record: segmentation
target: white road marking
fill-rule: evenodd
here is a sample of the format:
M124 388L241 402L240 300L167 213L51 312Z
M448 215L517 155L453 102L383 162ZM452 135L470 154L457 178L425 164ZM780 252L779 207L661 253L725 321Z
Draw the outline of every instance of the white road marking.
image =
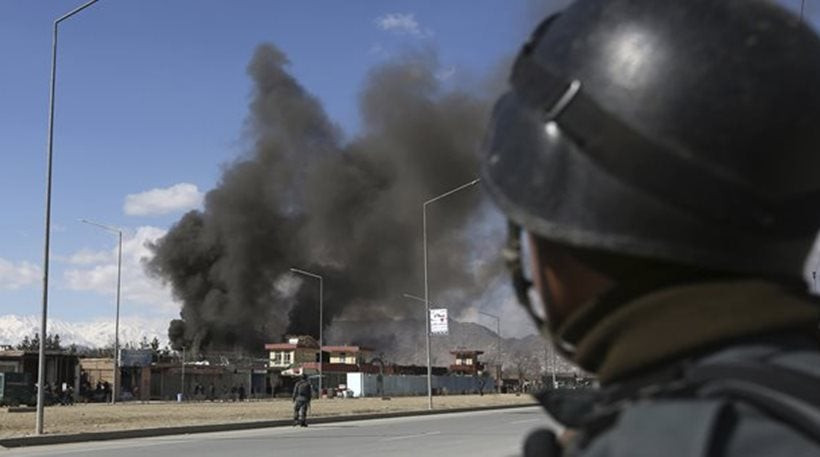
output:
M513 421L509 422L509 424L520 424L532 422L544 422L544 418L542 417L538 417L540 418L533 418L521 420Z
M380 441L386 442L389 441L393 441L412 438L429 436L441 434L441 431L433 431L435 432L430 432L418 434L410 435L406 435L381 439Z

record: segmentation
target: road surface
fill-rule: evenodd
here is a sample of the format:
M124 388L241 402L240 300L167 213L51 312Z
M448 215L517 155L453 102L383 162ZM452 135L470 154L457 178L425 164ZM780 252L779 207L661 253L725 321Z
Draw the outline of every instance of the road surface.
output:
M8 449L0 448L0 457L45 456L78 457L142 457L146 455L153 457L240 457L275 456L336 457L381 456L511 456L520 454L523 437L534 428L547 425L547 419L538 406L500 410L360 421L331 424L318 424L305 428L286 427L99 442L80 443Z

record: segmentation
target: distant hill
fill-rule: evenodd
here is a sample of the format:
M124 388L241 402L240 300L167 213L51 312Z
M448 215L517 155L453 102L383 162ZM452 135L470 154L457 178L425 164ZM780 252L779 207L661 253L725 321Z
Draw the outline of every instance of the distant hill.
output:
M375 356L382 352L387 363L426 365L425 325L423 321L406 319L390 321L336 321L324 333L325 344L358 344L372 349ZM431 357L434 366L449 366L455 358L449 352L456 349L484 350L481 360L494 364L497 359L498 338L495 332L481 325L469 322L460 322L450 319L449 324L449 335L431 335ZM538 335L529 335L518 338L514 337L501 338L501 352L505 373L514 371L520 366L525 372L532 373L551 371L554 364L559 372L573 371L573 367L558 357L552 358L548 344Z

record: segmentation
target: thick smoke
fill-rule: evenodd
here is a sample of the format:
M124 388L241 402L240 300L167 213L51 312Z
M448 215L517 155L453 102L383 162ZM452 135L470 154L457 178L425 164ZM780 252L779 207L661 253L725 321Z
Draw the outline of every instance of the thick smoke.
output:
M284 333L318 334L318 282L289 273L290 267L302 268L324 276L324 320L326 327L338 316L371 320L418 317L419 305L402 298L403 293L423 294L422 202L478 176L477 148L488 113L489 100L461 90L445 90L436 76L437 64L433 54L414 54L372 70L361 94L361 134L347 143L320 104L287 72L288 58L272 44L260 45L247 69L254 85L247 128L250 152L226 168L218 186L207 194L203 211L188 212L153 248L155 255L148 269L171 284L175 295L183 304L180 320L173 320L168 331L173 344L194 349L242 349L258 353L265 341L277 341ZM458 193L428 208L430 288L455 313L480 295L488 276L498 274L497 264L476 262L477 239L470 228L480 221L482 194L478 187Z

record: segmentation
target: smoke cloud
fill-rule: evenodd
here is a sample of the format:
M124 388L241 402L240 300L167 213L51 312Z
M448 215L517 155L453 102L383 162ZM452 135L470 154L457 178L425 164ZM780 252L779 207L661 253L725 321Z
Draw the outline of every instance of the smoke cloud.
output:
M237 349L259 353L264 342L276 341L287 333L318 335L318 280L295 275L288 270L295 266L324 276L324 323L328 327L336 318L377 320L419 317L419 305L401 297L404 292L423 295L422 202L478 177L477 151L493 93L478 97L473 91L445 89L435 75L439 68L434 54L422 52L407 55L372 70L360 95L361 133L348 142L320 105L287 71L288 58L272 44L259 45L246 71L254 83L246 134L251 150L226 168L218 186L205 196L204 210L187 212L152 249L156 255L147 265L149 271L171 284L176 298L183 303L180 319L172 321L168 335L175 346L185 345L195 351ZM429 264L431 297L438 297L455 315L483 293L482 285L500 272L498 262L477 261L483 237L475 229L486 216L484 199L478 185L428 207ZM351 342L368 331L361 327L344 336Z

